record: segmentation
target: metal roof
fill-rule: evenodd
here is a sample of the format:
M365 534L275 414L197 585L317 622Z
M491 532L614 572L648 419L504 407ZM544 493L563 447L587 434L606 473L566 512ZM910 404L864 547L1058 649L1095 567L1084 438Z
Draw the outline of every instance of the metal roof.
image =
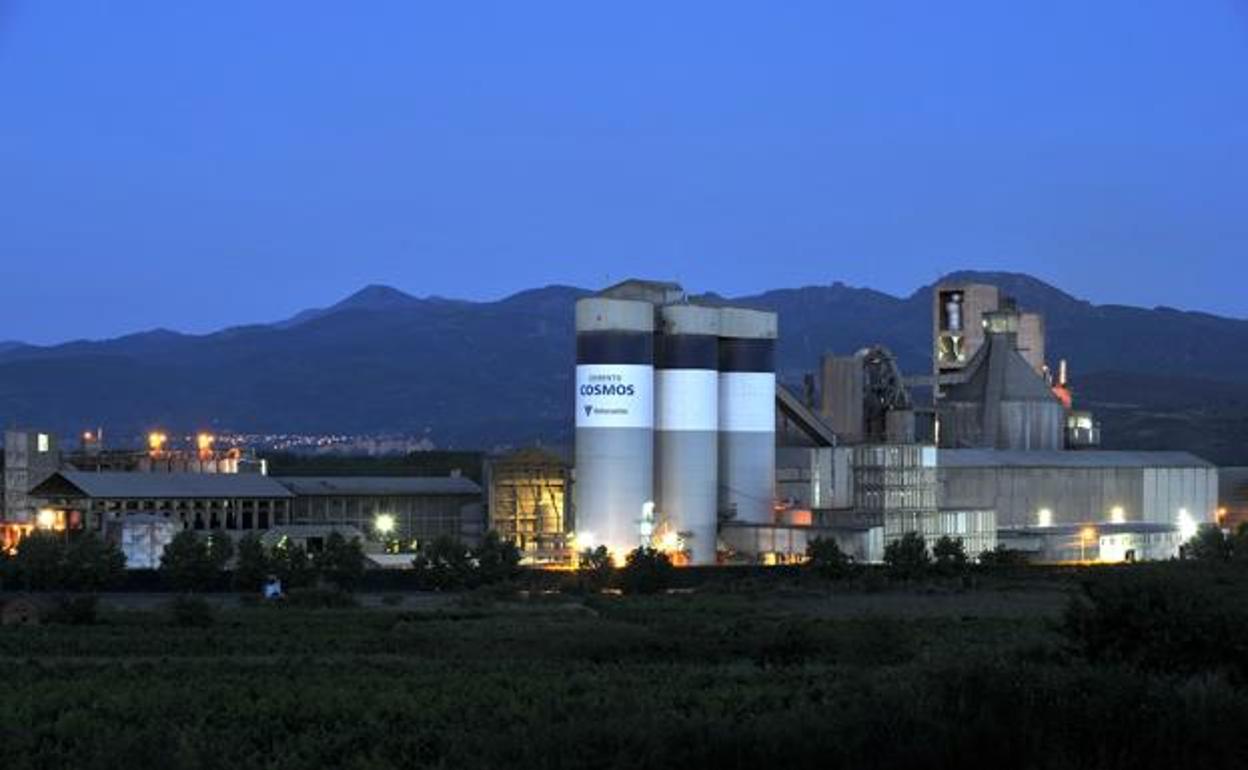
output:
M269 477L260 474L234 473L90 472L69 470L61 470L31 491L33 495L46 485L53 484L59 477L89 497L100 498L142 498L165 499L192 498L289 498L294 496L289 490Z
M278 481L297 496L417 496L440 495L479 495L482 491L480 486L470 479L462 476L418 477L388 477L318 476L314 477L274 477Z
M937 468L983 468L1000 467L1035 468L1215 468L1212 464L1191 453L1180 451L1038 450L948 449L938 449L937 454Z

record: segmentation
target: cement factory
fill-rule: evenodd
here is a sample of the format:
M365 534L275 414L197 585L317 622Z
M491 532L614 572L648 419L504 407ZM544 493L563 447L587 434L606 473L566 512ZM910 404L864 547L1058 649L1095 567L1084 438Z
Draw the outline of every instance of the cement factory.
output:
M931 543L943 536L961 539L970 557L1003 545L1039 562L1124 561L1173 558L1201 523L1219 521L1218 469L1189 453L1099 451L1099 427L1090 412L1075 410L1065 360L1052 370L1045 357L1044 317L1020 310L993 285L942 285L933 292L933 368L931 373L907 378L888 349L875 345L848 355L826 354L799 394L777 384L775 352L780 330L775 313L690 300L676 284L633 280L609 288L577 304L576 431L573 539L577 548L604 544L618 555L643 544L670 552L679 564L782 563L804 560L808 542L830 537L861 562L879 562L888 543L914 531Z
M573 450L534 448L480 457L479 465L438 476L270 476L265 461L241 450L216 451L211 436L199 435L178 450L158 431L143 450L105 450L99 430L85 433L78 451L61 452L57 437L37 430L6 431L2 547L10 550L33 529L94 530L122 544L130 567L151 567L176 531L190 529L296 540L313 552L330 531L361 539L375 568L409 566L411 550L444 535L472 543L490 530L515 543L531 566L567 567L585 550L605 545L616 559L641 545L663 550L679 565L801 563L812 540L831 538L859 563L879 562L888 543L915 531L931 544L943 536L960 539L971 558L1001 546L1038 563L1115 562L1174 558L1202 522L1230 525L1245 506L1245 474L1215 466L1187 452L1103 451L1094 414L1076 408L1066 362L1046 359L1045 318L1018 306L993 285L940 285L932 293L932 370L906 375L885 346L827 353L791 385L777 382L777 347L783 331L776 313L690 296L676 283L628 280L576 302Z

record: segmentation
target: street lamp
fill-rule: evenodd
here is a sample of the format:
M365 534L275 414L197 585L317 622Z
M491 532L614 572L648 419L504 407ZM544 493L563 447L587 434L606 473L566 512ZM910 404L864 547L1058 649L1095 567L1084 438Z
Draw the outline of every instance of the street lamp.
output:
M389 514L380 514L375 517L374 527L377 532L384 536L388 536L395 530L395 519L393 515Z

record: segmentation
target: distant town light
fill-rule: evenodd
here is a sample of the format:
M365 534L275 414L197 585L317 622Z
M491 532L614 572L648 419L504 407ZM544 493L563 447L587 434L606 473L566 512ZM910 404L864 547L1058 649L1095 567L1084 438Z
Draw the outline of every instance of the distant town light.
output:
M211 455L215 438L211 433L201 432L196 436L197 449L201 455Z
M148 434L148 444L150 452L155 453L162 452L167 442L167 435L159 431L153 431Z
M1126 520L1125 509L1121 506L1114 506L1111 512L1111 523L1118 524L1123 524Z

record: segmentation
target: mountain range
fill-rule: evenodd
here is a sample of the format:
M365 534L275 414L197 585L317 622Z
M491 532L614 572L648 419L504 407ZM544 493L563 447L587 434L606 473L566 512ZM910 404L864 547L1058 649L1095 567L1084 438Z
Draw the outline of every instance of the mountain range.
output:
M160 329L110 339L46 346L0 343L0 422L41 427L68 435L100 424L114 436L136 435L153 426L258 433L424 434L444 447L481 447L570 441L574 344L573 304L589 290L559 285L524 291L492 303L416 296L385 286L368 286L331 307L307 310L281 322L230 327L212 334L191 335ZM1069 360L1078 405L1095 410L1102 420L1106 447L1187 449L1222 464L1248 464L1248 321L1172 309L1091 304L1025 274L958 272L941 279L993 283L1018 300L1019 307L1046 315L1049 361ZM930 367L931 285L905 297L834 283L723 299L780 313L778 367L781 380L797 384L825 352L847 353L876 342L892 348L906 373L926 373Z

